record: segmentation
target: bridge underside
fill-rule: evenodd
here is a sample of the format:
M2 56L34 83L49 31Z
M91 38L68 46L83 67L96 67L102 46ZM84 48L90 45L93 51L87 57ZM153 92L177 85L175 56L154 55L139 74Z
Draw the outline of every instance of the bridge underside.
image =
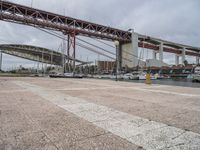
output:
M2 44L4 45L0 45L0 51L3 53L14 56L22 58L33 61L42 62L48 64L56 65L61 66L63 65L63 56L61 53L51 50L44 48L32 46L26 45L20 45L6 44ZM76 62L80 64L85 64L88 63L77 59L75 59ZM73 60L73 58L71 58L66 55L65 56L65 60Z
M120 68L125 67L131 68L136 67L140 65L139 62L142 62L142 66L146 64L146 62L139 60L141 56L138 55L138 49L140 48L151 49L152 51L152 60L156 60L153 62L159 62L158 66L162 66L162 64L166 64L163 61L164 57L163 52L172 53L175 55L174 59L176 59L176 65L179 65L179 57L181 57L181 64L183 65L186 60L186 56L191 56L196 58L196 64L199 64L200 54L200 48L171 42L160 39L159 39L152 37L141 35L137 33L133 32L132 35L132 41L128 43L121 43L120 48L120 54L121 54L118 59L120 60ZM131 62L121 58L128 58L128 60L132 60ZM159 57L158 59L157 57L157 53Z

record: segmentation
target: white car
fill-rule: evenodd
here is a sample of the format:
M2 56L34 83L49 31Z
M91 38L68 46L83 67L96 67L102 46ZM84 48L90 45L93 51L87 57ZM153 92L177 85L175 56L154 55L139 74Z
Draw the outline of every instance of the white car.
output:
M133 74L129 73L125 74L123 76L124 81L125 80L132 80L133 78Z

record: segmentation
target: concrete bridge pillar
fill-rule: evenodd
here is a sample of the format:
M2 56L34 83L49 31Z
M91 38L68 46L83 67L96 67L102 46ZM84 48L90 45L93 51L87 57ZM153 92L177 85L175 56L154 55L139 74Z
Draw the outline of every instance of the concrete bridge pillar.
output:
M152 53L152 57L153 59L157 59L157 54L154 50Z
M161 42L159 48L159 59L162 63L163 61L163 42Z
M136 67L138 64L138 34L133 32L132 33L132 41L131 43L121 44L121 57L122 55L121 61L122 67L128 66L130 68Z
M185 54L186 48L183 48L182 51L182 64L184 64L185 58Z
M175 55L175 65L178 66L179 64L179 55Z
M133 67L136 67L138 64L138 34L133 32L132 37L132 44L133 50L132 48L133 54L132 58L133 60Z

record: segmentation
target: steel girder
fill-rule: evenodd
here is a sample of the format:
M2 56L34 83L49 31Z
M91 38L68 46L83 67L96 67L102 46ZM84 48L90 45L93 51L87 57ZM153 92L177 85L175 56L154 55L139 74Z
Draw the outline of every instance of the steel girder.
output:
M30 60L35 61L41 62L49 64L58 65L62 66L63 62L62 61L62 54L58 52L44 48L32 46L26 45L22 45L6 44L2 44L1 46L0 44L0 49L2 52L3 53L11 55L22 58ZM75 60L75 61L82 64L86 64L86 62L76 59ZM66 54L65 56L66 60L73 60L73 58L69 58Z
M64 34L70 33L75 31L77 35L78 34L86 36L99 38L102 39L113 40L117 40L125 42L130 42L131 40L131 33L129 32L113 28L85 21L64 16L41 10L9 2L5 1L0 1L0 19L2 20L33 26L59 31L66 33Z

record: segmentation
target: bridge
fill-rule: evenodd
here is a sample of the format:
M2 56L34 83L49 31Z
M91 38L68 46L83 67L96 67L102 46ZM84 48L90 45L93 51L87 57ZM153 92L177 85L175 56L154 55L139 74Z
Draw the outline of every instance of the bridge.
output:
M118 29L86 21L49 12L21 5L14 3L0 0L0 20L31 26L50 30L59 31L68 36L67 41L68 45L67 50L67 55L72 57L74 61L72 62L75 67L76 47L76 36L85 36L93 38L96 38L104 40L115 41L119 41L118 49L116 52L117 59L120 67L126 66L131 67L135 67L137 64L138 58L138 48L140 47L149 49L153 50L153 59L163 62L163 52L175 53L176 66L179 64L179 57L182 57L182 65L185 60L186 55L196 57L196 63L199 63L200 53L200 48L182 44L172 42L161 39L155 38L150 36L144 35L139 34L132 31L125 31ZM121 58L125 57L132 60L132 62L126 60ZM157 59L157 52L159 55L159 59Z
M27 45L6 44L1 44L0 47L0 52L3 53L14 56L26 59L28 60L40 62L53 65L63 66L63 56L64 56L64 60L73 60L73 58L67 56L67 55L63 55L62 53L52 50L40 47L33 46ZM84 64L88 63L77 59L75 59L76 62L83 65ZM0 62L0 71L1 69L1 65L2 57L1 55Z

